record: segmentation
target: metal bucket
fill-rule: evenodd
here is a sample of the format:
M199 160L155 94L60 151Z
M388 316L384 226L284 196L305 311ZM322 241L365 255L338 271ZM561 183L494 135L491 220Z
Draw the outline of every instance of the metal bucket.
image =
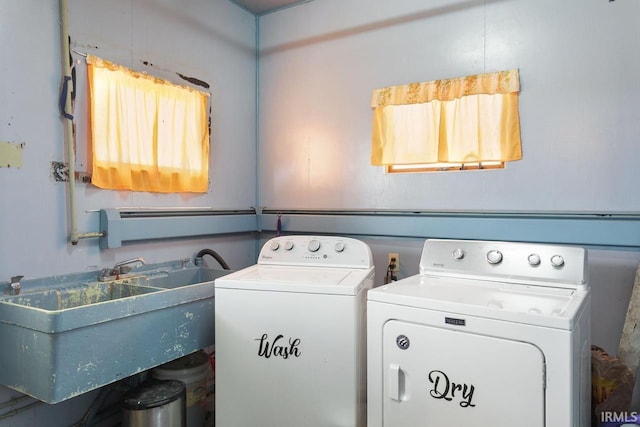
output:
M186 427L186 387L183 382L176 380L152 380L142 384L129 392L124 396L123 409L123 427Z
M186 427L202 427L205 423L206 413L206 409L204 405L204 400L206 396L207 378L210 369L210 360L208 354L203 351L199 351L160 366L152 370L152 376L157 379L164 380L178 380L183 382L186 387Z

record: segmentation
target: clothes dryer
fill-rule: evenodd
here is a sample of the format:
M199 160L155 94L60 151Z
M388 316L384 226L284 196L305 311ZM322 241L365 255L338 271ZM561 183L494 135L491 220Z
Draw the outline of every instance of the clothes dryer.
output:
M371 290L368 295L368 427L422 426L427 427L481 426L486 427L582 427L590 425L590 300L586 269L586 251L581 248L562 246L506 242L447 240L426 240L420 263L420 274Z
M270 239L263 247L256 265L216 279L215 290L216 391L216 427L364 427L366 423L366 291L373 286L374 269L370 248L363 242L350 238L327 236L287 236Z

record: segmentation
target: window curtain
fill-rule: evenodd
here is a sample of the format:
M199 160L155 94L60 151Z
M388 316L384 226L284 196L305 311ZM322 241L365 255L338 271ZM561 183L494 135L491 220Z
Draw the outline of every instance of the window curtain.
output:
M465 163L489 161L512 161L522 159L518 107L519 77L517 69L452 79L431 81L378 89L374 91L371 104L374 113L372 139L371 165L449 163Z
M208 94L145 75L88 54L87 58L90 95L92 152L92 184L107 189L158 192L206 192L208 187L209 145L209 133L207 109Z

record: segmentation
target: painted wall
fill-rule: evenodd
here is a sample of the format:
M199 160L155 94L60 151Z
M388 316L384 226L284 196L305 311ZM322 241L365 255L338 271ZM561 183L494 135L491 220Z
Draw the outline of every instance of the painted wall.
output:
M103 191L77 184L79 231L98 231L98 209L109 207L209 206L216 208L246 208L254 205L290 208L350 208L616 211L637 212L640 205L634 186L639 153L633 145L640 126L631 99L640 89L632 84L640 68L639 29L634 25L640 4L630 0L567 0L563 2L523 0L443 1L316 0L260 17L259 101L260 135L256 154L255 16L224 0L69 0L72 48L173 80L178 72L211 84L212 116L211 184L208 194L175 196ZM50 162L65 160L57 99L61 79L58 4L36 0L5 0L0 2L0 141L25 144L22 168L0 168L0 234L3 238L0 250L0 282L20 273L30 277L105 267L125 258L143 256L150 262L189 257L203 247L216 248L235 269L255 262L255 236L234 236L136 244L100 251L96 241L84 240L74 247L67 242L67 188L51 178ZM371 120L370 95L375 87L478 73L513 67L520 68L522 133L525 158L501 171L391 176L368 164ZM590 249L590 270L594 293L594 337L607 350L615 352L639 252ZM7 412L32 401L27 398L14 407L3 403L21 394L0 388L0 426L65 426L80 418L95 396L93 392L58 405L40 405L10 418L1 418ZM401 253L401 277L416 274L422 239L366 239L373 250L380 283L387 252ZM80 85L77 117L79 154L85 138ZM82 80L82 60L75 54L78 76ZM256 169L260 198L256 200Z
M99 209L110 207L185 207L248 208L255 205L255 17L226 0L152 1L117 0L108 2L70 0L69 5L69 31L72 49L84 53L92 53L121 64L184 84L176 73L197 78L210 84L212 120L210 184L208 193L165 195L101 190L86 184L76 184L78 228L81 232L99 231ZM175 256L182 257L209 243L212 239L202 239L192 242L176 242L176 246L151 244L114 250L100 251L96 241L85 240L73 248L67 242L68 202L66 184L53 181L51 170L51 161L65 161L62 124L57 108L59 87L61 83L60 32L58 2L11 1L0 4L2 95L4 101L0 107L0 142L25 143L22 168L1 168L0 194L4 208L0 220L1 233L5 242L0 259L0 272L7 278L14 275L36 276L82 270L96 266L108 266L128 255L147 256L151 262ZM78 77L76 122L78 154L77 169L86 171L86 96L85 63L74 61ZM243 264L249 261L243 257L235 262ZM253 246L253 235L245 239ZM239 243L243 252L246 243Z
M634 100L640 96L640 86L633 83L640 74L640 29L635 22L640 14L640 2L593 0L540 1L526 0L435 1L316 0L260 17L259 96L259 204L270 209L371 209L592 212L640 213L640 193L637 188L638 177L640 121ZM392 175L369 165L372 116L369 102L374 88L509 69L519 68L521 81L520 110L524 158L501 170ZM589 270L593 299L592 342L616 354L640 253L637 248L594 248L589 248ZM372 248L377 270L376 283L381 284L388 252L401 253L401 278L417 273L423 239L364 238ZM639 390L633 407L640 408Z
M210 85L212 115L210 185L207 194L162 195L100 190L85 184L77 184L77 211L79 232L99 231L98 209L112 207L202 207L246 209L256 204L255 123L256 60L255 55L256 20L253 15L226 0L69 0L69 32L72 50L92 54L185 85L176 73L200 79ZM24 144L22 168L0 168L0 236L0 283L15 275L34 277L108 267L123 259L142 257L151 263L194 256L202 248L215 248L235 270L255 262L255 238L254 234L132 244L117 249L99 250L97 240L83 240L75 247L68 243L68 204L66 184L54 181L50 170L52 161L65 161L62 124L58 110L58 93L61 82L60 33L58 1L8 0L0 2L0 141ZM67 426L80 419L95 396L91 393L57 405L41 405L6 419L6 412L33 403L29 398L9 407L3 403L21 394L0 387L0 426ZM76 123L78 130L78 170L86 170L86 112L83 108L86 86L82 57L74 54L78 77ZM212 267L219 267L211 257L204 260Z
M395 209L557 211L640 211L640 194L637 190L640 122L634 100L640 95L640 87L632 83L640 72L640 29L636 24L640 3L632 1L578 0L556 1L476 0L458 1L448 0L387 2L372 0L316 0L260 17L260 73L259 96L260 204L272 208L391 208ZM521 81L520 108L524 160L508 164L504 170L400 175L386 175L381 167L369 166L372 114L369 103L374 88L509 69L519 68Z

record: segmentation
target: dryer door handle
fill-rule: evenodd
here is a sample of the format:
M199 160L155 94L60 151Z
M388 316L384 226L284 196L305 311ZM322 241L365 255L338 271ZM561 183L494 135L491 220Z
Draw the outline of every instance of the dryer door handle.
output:
M389 365L388 378L389 378L388 385L388 394L390 399L397 401L401 401L404 394L405 380L404 382L405 377L403 371L398 364L393 363Z

